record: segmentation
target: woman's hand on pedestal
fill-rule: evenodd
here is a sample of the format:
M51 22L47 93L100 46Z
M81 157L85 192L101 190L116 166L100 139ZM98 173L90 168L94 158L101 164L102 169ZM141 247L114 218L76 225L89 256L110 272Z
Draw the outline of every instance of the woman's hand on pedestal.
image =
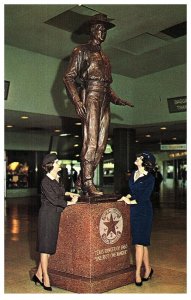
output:
M127 204L131 205L132 204L137 204L137 201L135 200L130 200L131 196L129 193L127 196L124 196L118 200L116 201L123 201Z
M77 203L78 199L80 196L80 195L74 193L68 192L65 193L66 196L70 196L71 197L71 201L67 201L67 205L72 205Z

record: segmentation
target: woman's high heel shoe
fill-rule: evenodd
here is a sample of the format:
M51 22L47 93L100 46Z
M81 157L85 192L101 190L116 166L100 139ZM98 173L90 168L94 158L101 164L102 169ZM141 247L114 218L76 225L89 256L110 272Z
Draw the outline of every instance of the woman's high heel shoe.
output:
M52 291L52 287L50 287L52 286L48 287L44 285L43 284L43 288L48 291Z
M143 276L142 281L147 281L152 278L152 276L154 271L151 267L151 270L149 276L146 278L145 279Z
M140 282L136 282L135 280L135 285L138 286L142 286L142 281Z
M31 280L35 282L35 285L41 284L39 285L43 286L43 282L40 281L40 280L36 275L35 273Z

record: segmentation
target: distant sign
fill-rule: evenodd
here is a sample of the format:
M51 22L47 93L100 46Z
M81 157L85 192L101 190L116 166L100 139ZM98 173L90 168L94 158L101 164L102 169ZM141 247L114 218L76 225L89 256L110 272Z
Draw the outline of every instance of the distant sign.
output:
M167 99L168 103L169 112L171 113L184 112L187 110L187 97L185 96L178 96L180 97L170 98Z
M160 150L186 150L186 144L171 144L167 145L163 144L161 145L160 146Z

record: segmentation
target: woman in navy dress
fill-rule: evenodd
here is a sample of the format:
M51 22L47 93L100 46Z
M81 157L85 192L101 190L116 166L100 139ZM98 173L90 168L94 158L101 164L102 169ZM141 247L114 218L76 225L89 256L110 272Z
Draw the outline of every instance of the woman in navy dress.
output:
M38 224L38 234L37 251L40 252L40 260L38 268L36 273L32 279L35 283L42 285L45 290L52 291L49 278L48 271L48 262L50 255L54 254L56 250L59 228L59 224L62 211L69 205L76 203L78 199L78 195L73 194L68 192L66 193L73 199L70 201L66 201L65 196L65 190L63 184L60 183L58 173L61 169L59 162L55 153L45 155L43 162L43 168L46 174L42 181L41 186L41 206L39 211Z
M152 277L153 271L150 265L149 256L148 246L150 245L150 240L152 225L153 214L152 205L150 198L152 192L154 187L155 179L152 173L155 166L155 157L150 153L146 151L138 155L135 163L137 170L132 173L129 181L130 195L121 198L127 203L131 204L130 209L130 219L132 240L132 244L135 245L136 271L136 275L135 284L138 286L142 286L142 281L146 281ZM143 278L141 278L141 268L143 262L145 269L145 273ZM132 201L129 201L131 197Z

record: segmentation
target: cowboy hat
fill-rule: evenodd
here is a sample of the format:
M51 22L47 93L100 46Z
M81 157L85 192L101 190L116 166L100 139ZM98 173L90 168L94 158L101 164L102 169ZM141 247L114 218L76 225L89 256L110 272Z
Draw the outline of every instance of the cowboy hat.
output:
M93 16L89 19L88 24L89 22L90 26L96 24L104 24L104 25L106 28L108 30L116 26L114 25L116 24L111 23L110 20L112 19L108 19L107 15L103 14L97 14Z

